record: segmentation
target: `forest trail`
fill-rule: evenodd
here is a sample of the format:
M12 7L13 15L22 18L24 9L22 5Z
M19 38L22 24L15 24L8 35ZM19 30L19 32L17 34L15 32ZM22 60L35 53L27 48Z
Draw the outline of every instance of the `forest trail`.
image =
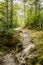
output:
M23 50L16 54L16 57L18 61L20 64L21 65L26 65L26 60L24 59L28 58L32 58L34 55L32 52L30 55L30 50L31 48L35 48L35 46L31 41L30 37L28 33L28 30L26 29L22 29L22 33L21 31L20 36L22 36L23 40L22 42L23 44Z
M23 64L26 65L26 63L25 58L30 57L32 57L34 55L32 54L29 55L29 53L30 49L35 47L33 43L31 43L30 37L27 32L26 30L22 30L22 32L20 32L20 36L21 35L23 39L22 44L23 42L23 50L16 54L16 57L19 63L20 64L16 64L16 62L15 62L12 54L11 53L7 53L3 58L3 64L0 65L19 65Z
M1 65L16 65L16 62L15 64L14 59L12 53L8 53L4 56L3 56L2 60L3 58L3 63L2 61Z

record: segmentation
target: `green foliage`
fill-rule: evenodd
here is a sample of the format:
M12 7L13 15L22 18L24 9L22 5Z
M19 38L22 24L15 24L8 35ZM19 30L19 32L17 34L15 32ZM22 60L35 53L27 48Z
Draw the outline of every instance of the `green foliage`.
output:
M39 29L37 30L42 29L43 29L43 25L42 20L43 22L43 15L42 17L43 13L43 10L40 4L40 0L34 0L33 2L31 1L27 2L30 3L26 5L28 5L26 12L26 22L25 26L26 26L31 29L32 28Z
M37 56L33 58L29 58L25 61L27 61L27 65L43 65L43 56L39 57L40 56Z
M3 55L3 52L0 51L0 56Z
M30 36L32 40L36 47L34 48L36 49L31 49L30 51L32 54L34 50L34 54L33 58L28 58L27 61L27 65L39 65L43 65L43 32L41 31L31 30L29 31L30 35ZM31 64L29 64L29 63L30 63Z
M4 48L4 45L6 47L10 47L14 46L15 47L17 43L21 42L19 41L21 40L17 39L19 35L18 36L18 31L16 35L14 29L14 28L18 26L18 23L16 23L17 19L17 15L16 17L17 13L15 10L17 10L19 6L18 5L14 5L14 10L15 8L14 13L13 15L13 10L12 9L13 3L10 7L10 4L13 2L7 1L5 0L4 2L0 2L0 48L2 48L2 46L4 50L5 49L7 48ZM15 35L14 36L14 37L11 36ZM14 16L14 21L13 19ZM6 7L7 5L7 9ZM12 13L11 14L11 12L12 12ZM14 24L14 22L15 22L15 23Z
M43 64L43 55L39 57L38 60L39 63Z
M35 1L31 0L23 0L23 5L22 7L22 4L18 5L20 4L13 4L13 0L5 0L2 2L0 2L0 49L5 51L10 48L13 47L15 48L14 57L15 55L15 54L23 49L22 45L21 38L17 31L14 31L14 28L19 27L19 22L21 21L17 21L21 19L20 18L22 19L20 24L22 25L22 21L26 24L25 25L25 26L31 29L43 30L43 9L40 4L40 2L39 4L40 0L33 0ZM40 34L38 30L36 33L31 32L34 34L31 35L32 39L36 46L35 52L35 56L32 58L28 58L26 59L27 63L27 65L43 65L43 34L41 31ZM1 56L3 54L1 50L0 53ZM31 52L35 50L33 48ZM23 19L24 20L25 17L25 20L24 22ZM18 15L19 12L20 15ZM24 9L23 7L24 6Z

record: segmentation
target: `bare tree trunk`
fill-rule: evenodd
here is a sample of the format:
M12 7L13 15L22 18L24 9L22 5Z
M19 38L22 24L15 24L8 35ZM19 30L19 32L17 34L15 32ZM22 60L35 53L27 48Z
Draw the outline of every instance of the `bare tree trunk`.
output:
M11 6L10 13L10 18L11 26L12 28L13 22L13 0L10 0L10 8Z
M26 3L24 1L24 22L26 26L26 13L25 15L26 8L26 4L25 6Z
M39 27L41 30L42 26L40 15L40 3L39 6Z
M8 20L9 22L8 15L8 0L5 0L6 4L6 17L7 29L8 27Z
M37 1L35 0L35 19L34 28L36 28L37 24L36 26L37 22L36 24L37 20Z

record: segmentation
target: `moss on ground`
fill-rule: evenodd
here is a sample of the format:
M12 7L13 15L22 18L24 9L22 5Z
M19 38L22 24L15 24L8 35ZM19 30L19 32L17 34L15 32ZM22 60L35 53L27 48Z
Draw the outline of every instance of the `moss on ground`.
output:
M31 39L35 45L36 47L35 52L34 50L34 54L35 56L31 59L28 58L27 61L27 65L39 65L43 65L43 31L30 30L29 31L29 32ZM29 63L30 63L31 64L29 64Z

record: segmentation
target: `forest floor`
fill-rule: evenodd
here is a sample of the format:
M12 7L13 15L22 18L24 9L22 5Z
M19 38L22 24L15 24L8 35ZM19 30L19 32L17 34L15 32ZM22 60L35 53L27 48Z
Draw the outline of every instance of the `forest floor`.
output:
M28 30L28 31L30 35L31 39L36 46L43 45L43 31L32 30Z
M22 54L25 54L23 55L28 54L28 51L32 48L34 48L34 44L31 43L30 37L27 32L27 28L26 30L24 29L22 29L18 28L17 30L21 29L19 30L23 32L20 32L20 34L23 38L22 44L23 42L23 49L24 47L23 52L25 53L20 54L22 58ZM9 53L8 53L2 57L3 63L2 61L1 65L17 65L14 60L14 58L12 52L12 51ZM23 60L23 57L22 60L20 62L24 61ZM17 57L19 54L18 52ZM14 52L14 51L13 50L13 52ZM20 52L21 52L21 51L20 50ZM24 59L25 59L25 58L24 57Z
M20 34L24 38L24 42L23 43L26 43L26 42L28 43L29 42L30 45L31 45L30 43L34 43L36 45L37 51L36 52L37 52L37 55L39 53L39 50L41 52L43 48L42 46L40 47L40 45L43 45L43 31L29 30L28 29L22 29L22 32L19 33L22 33ZM3 59L3 62L0 65L18 65L15 62L12 52L8 53L5 56L4 55L2 59ZM29 49L26 47L27 49L26 50ZM21 31L21 28L20 31ZM30 37L27 37L30 36ZM30 38L31 38L31 41ZM18 30L18 29L17 29ZM21 34L22 34L22 35ZM30 47L30 46L29 47ZM14 52L14 51L13 52ZM43 53L43 52L42 53Z
M28 59L27 61L27 65L39 65L43 65L43 30L41 30L29 29L26 28L25 30L27 30L27 32L31 39L31 42L34 43L35 47L35 49L31 49L32 54L34 51L34 55L33 59ZM34 62L35 62L35 64L31 63ZM31 61L31 60L32 60L33 61ZM30 63L31 64L29 64L29 63Z

